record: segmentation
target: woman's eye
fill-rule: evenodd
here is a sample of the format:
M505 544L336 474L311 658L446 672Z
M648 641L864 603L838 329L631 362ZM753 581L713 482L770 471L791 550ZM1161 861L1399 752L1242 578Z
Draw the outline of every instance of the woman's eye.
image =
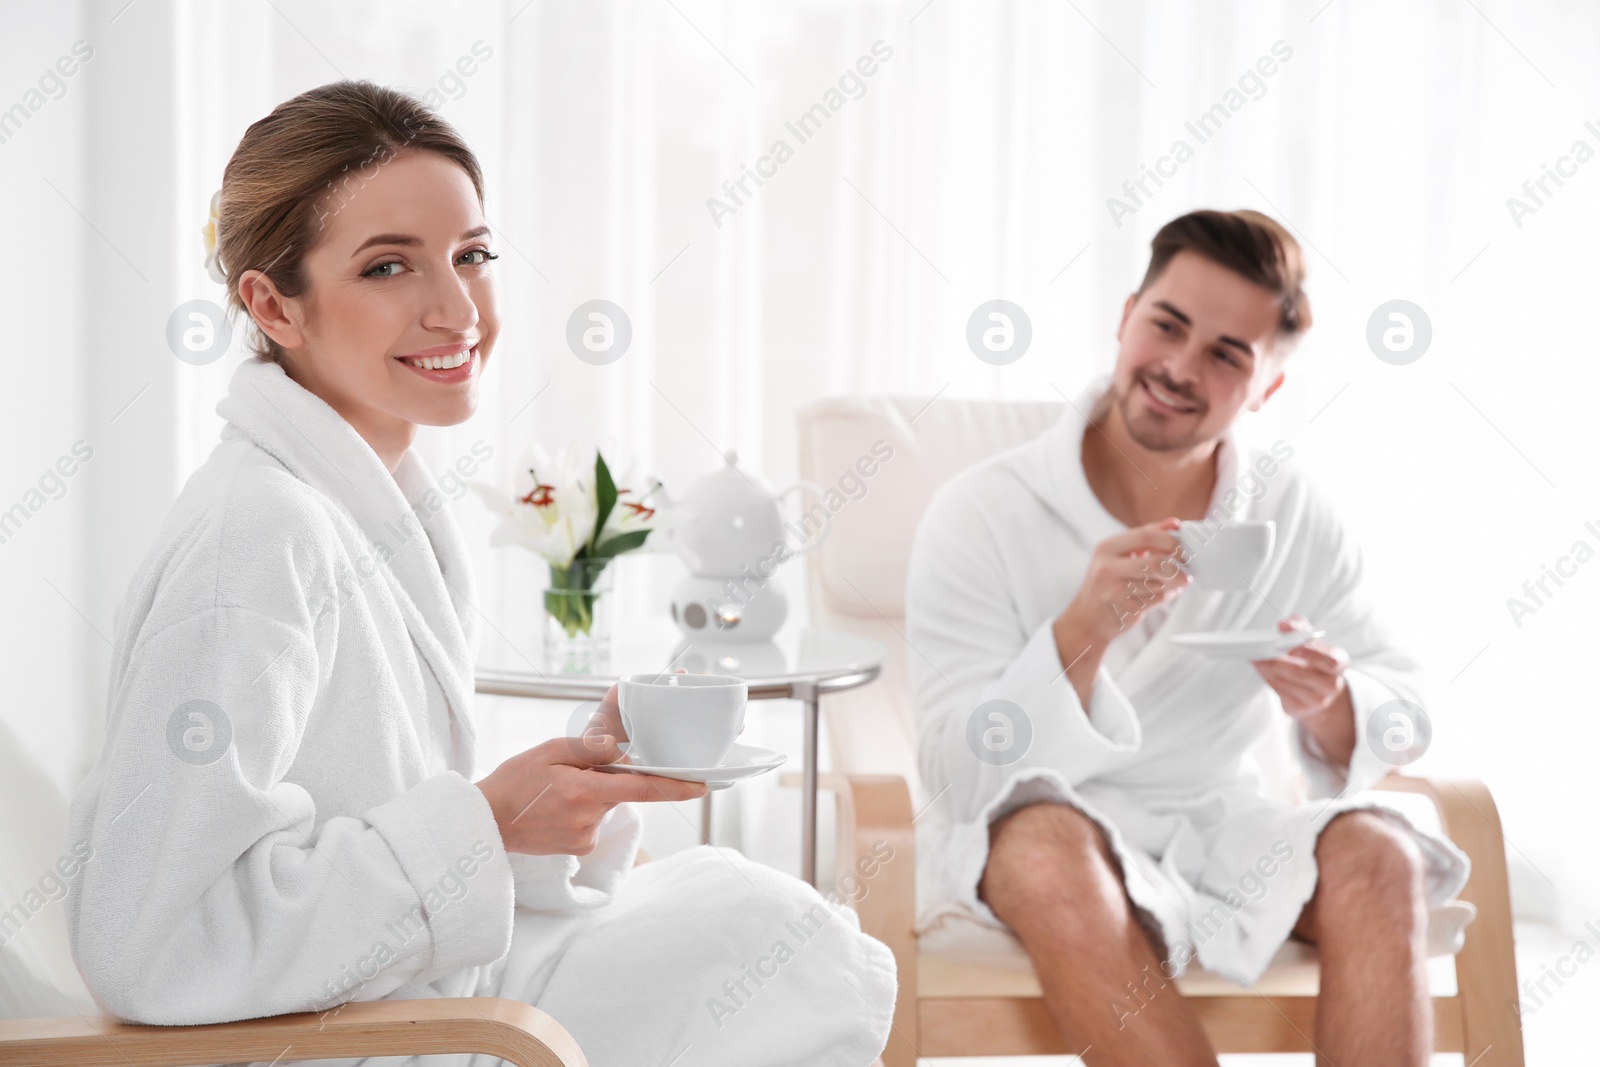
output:
M1238 360L1232 353L1225 349L1219 349L1214 351L1218 357L1230 365L1238 365Z
M388 268L400 268L405 266L401 261L389 261L372 266L362 274L366 277L395 277L396 273ZM482 257L466 263L463 265L480 266L484 265L489 261L500 258L497 254L490 253L487 249L477 248L468 251L462 254L462 258L473 257Z
M1164 321L1156 320L1155 325L1160 331L1168 333L1172 332L1172 325Z

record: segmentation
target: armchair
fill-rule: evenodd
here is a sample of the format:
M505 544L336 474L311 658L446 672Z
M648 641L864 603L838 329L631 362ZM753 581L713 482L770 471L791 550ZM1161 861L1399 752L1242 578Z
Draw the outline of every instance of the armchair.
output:
M125 1023L99 1012L72 962L64 914L59 901L46 901L35 912L22 905L0 915L0 1060L9 1067L145 1067L349 1057L479 1052L498 1056L519 1067L584 1067L587 1061L569 1034L552 1017L529 1005L496 997L353 1002L325 1012L304 1013L201 1026L144 1026ZM57 859L57 849L66 832L67 806L59 791L5 727L0 724L0 810L28 815L0 820L0 902L21 901Z
M829 539L807 558L807 584L814 625L870 636L890 650L878 685L825 698L823 708L833 771L821 781L835 795L838 817L836 870L849 871L886 841L895 851L856 904L863 928L892 947L899 965L900 989L885 1063L890 1067L914 1067L917 1057L1066 1054L1069 1050L1046 1011L1040 988L1019 940L973 924L919 934L915 929L914 816L933 800L919 781L903 619L905 567L917 525L936 487L966 466L1042 433L1063 409L1055 402L994 402L902 397L866 397L820 400L798 414L800 477L821 485L832 482L883 439L894 449L860 496L834 514ZM1430 818L1472 861L1471 879L1461 896L1478 910L1460 953L1430 958L1438 1052L1461 1052L1474 1067L1522 1067L1521 1032L1513 1010L1517 988L1504 844L1493 798L1481 783L1467 779L1435 780L1391 774L1379 788L1398 795L1396 806L1425 826ZM1315 947L1291 940L1252 989L1241 987L1194 966L1177 982L1219 1052L1310 1052L1319 976ZM1257 754L1271 786L1290 788L1288 750L1280 739Z

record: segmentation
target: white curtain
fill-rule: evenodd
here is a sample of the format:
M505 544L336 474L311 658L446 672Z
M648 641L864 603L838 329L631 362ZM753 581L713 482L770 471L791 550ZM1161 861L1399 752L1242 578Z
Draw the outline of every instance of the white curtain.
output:
M1589 676L1600 565L1579 566L1517 625L1506 603L1583 540L1600 549L1600 511L1587 432L1600 379L1588 334L1600 163L1571 161L1578 140L1600 150L1593 5L1313 0L1303 3L923 2L626 0L326 4L179 5L176 9L179 289L205 292L197 232L228 155L246 125L295 92L348 75L444 95L440 111L462 130L485 163L505 322L483 409L468 425L425 434L423 449L440 471L481 438L497 450L483 477L509 478L521 443L586 438L683 486L736 450L742 464L780 486L794 475L793 411L817 396L855 392L1057 398L1110 364L1117 320L1160 224L1193 206L1258 207L1285 221L1307 247L1316 324L1253 432L1288 441L1342 503L1365 543L1373 585L1397 628L1437 676L1436 744L1417 772L1482 776L1495 789L1511 845L1519 907L1579 919L1600 893L1600 851L1569 847L1568 816L1596 810L1587 782L1600 740ZM529 641L538 571L527 558L484 548L478 562L487 640ZM177 375L179 477L199 463L217 438L213 407L237 358ZM964 339L971 310L994 297L1021 304L1032 322L1032 346L1021 360L1000 368L977 360ZM632 348L603 368L577 360L563 341L568 314L596 297L618 302L633 322ZM1365 341L1369 315L1392 298L1419 304L1433 325L1429 352L1405 367L1378 360ZM621 594L630 612L655 611L680 568L637 560ZM1567 174L1517 219L1506 203L1548 166ZM456 512L481 545L492 524L471 497ZM449 74L480 40L493 51L469 78ZM769 175L732 197L725 188L748 169ZM812 112L804 141L789 127Z

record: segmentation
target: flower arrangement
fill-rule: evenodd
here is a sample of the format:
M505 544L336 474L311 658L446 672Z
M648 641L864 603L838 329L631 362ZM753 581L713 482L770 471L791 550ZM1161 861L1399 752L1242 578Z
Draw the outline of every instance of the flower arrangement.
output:
M550 583L544 594L545 613L568 639L595 638L602 652L606 635L595 631L600 598L608 587L607 566L618 556L643 548L651 533L662 526L662 517L649 500L661 489L661 482L651 478L641 491L631 487L641 483L629 476L619 486L600 451L572 443L551 454L536 444L529 446L514 495L480 482L468 483L503 521L490 537L493 546L520 545L542 557L549 566Z

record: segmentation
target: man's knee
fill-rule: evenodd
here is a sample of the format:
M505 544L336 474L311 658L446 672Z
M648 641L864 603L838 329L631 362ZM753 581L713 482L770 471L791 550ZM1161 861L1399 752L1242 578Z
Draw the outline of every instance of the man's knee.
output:
M1057 803L1031 804L1008 814L990 826L990 851L978 894L998 913L1024 908L1052 908L1058 904L1081 911L1098 890L1101 896L1122 895L1119 865L1102 830L1077 808Z
M1360 901L1378 901L1397 916L1415 915L1424 897L1424 859L1414 837L1387 818L1369 811L1351 811L1335 816L1319 836L1316 848L1318 867L1318 896L1321 911L1337 911L1341 905L1357 906Z

